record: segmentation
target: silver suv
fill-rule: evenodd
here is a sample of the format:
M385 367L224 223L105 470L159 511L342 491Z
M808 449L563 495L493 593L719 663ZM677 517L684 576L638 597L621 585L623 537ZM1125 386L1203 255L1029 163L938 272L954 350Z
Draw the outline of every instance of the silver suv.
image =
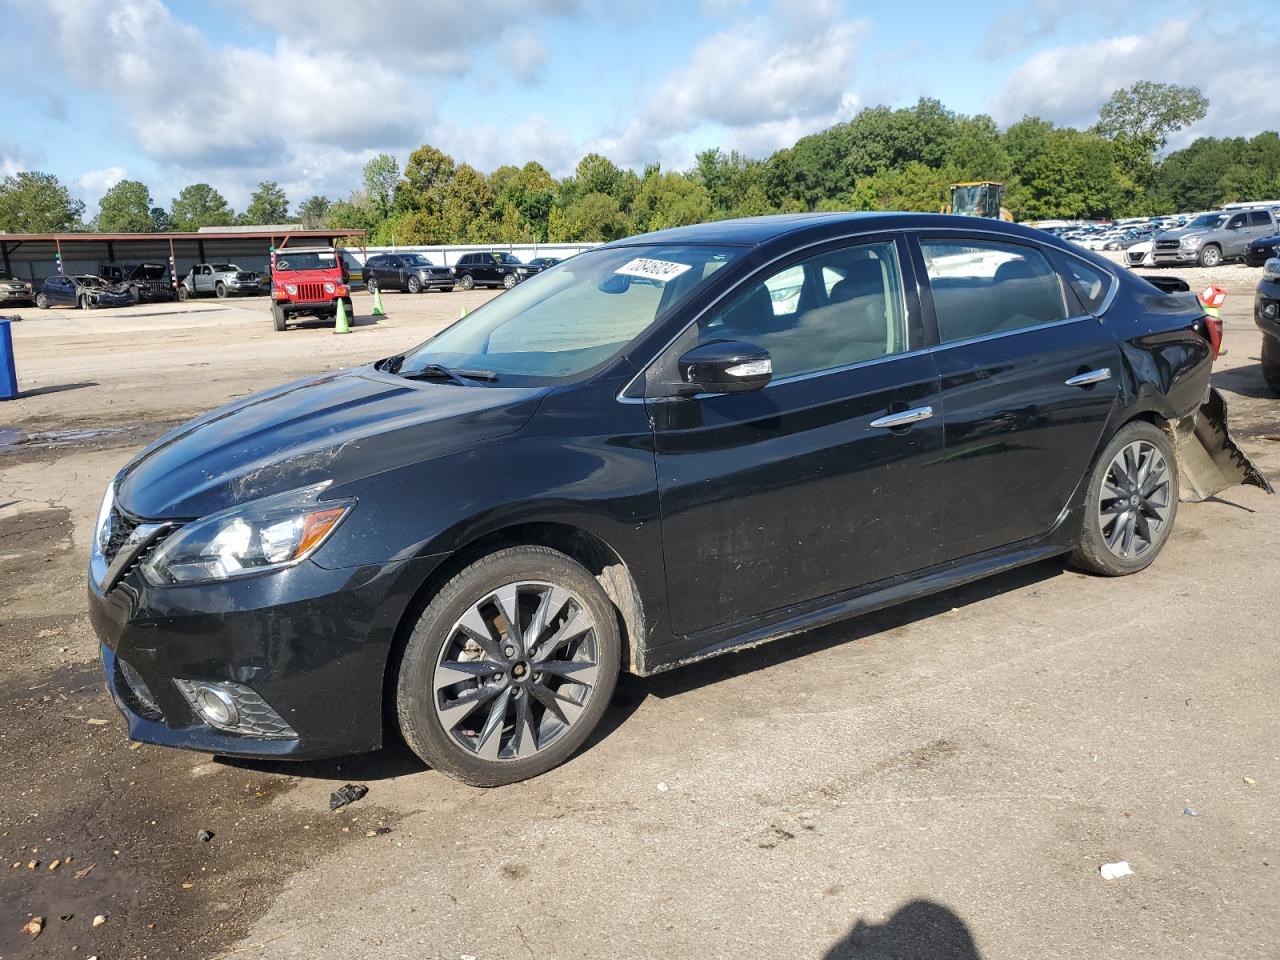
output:
M1269 209L1261 209L1222 211L1200 215L1181 228L1161 233L1155 238L1153 256L1155 265L1180 265L1193 264L1211 268L1226 260L1243 258L1253 240L1277 233L1276 219Z

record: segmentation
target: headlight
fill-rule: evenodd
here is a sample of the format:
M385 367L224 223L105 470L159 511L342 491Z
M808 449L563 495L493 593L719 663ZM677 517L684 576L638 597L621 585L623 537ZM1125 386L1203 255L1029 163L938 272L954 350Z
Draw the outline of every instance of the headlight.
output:
M326 282L324 288L326 293L331 294L335 292L335 285L331 282Z
M102 501L95 525L95 543L98 555L104 555L111 537L112 527L110 521L111 513L114 501L114 480L108 485Z
M313 553L328 537L354 505L354 501L318 502L316 498L326 485L267 498L215 514L178 530L147 557L140 568L148 581L157 586L225 579L282 568L297 563Z
M1202 244L1204 238L1201 236L1186 236L1181 239L1181 246L1189 248L1195 248Z
M296 284L286 284L285 287L287 293L291 296L297 296L297 288Z
M523 267L519 267L516 269L516 273L522 275L528 274L529 272L528 268Z

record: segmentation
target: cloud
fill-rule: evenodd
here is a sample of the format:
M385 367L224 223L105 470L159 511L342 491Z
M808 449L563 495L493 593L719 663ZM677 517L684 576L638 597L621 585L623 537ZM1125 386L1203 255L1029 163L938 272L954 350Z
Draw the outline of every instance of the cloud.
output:
M1094 123L1098 110L1114 91L1144 80L1199 86L1210 102L1207 118L1173 138L1174 147L1202 135L1244 136L1280 126L1280 101L1259 92L1271 89L1274 82L1274 64L1280 57L1280 41L1273 34L1220 31L1213 20L1197 17L1161 22L1149 32L1053 48L1036 53L1011 72L995 101L993 114L999 123L1011 123L1026 115L1036 115L1060 124L1085 127ZM1213 69L1205 69L1205 58L1197 51L1230 51L1230 56L1213 56Z
M487 125L461 126L450 123L437 123L426 131L425 141L487 173L504 164L522 165L531 160L541 163L555 176L563 176L572 172L583 151L562 129L543 115L533 113L511 126L496 127Z
M78 178L76 182L80 196L86 200L96 203L106 191L126 178L126 169L120 166L113 166L102 170L91 171Z
M540 80L549 59L549 52L544 42L536 35L530 32L525 31L511 36L505 44L502 58L515 78L526 84L533 84Z
M14 175L20 172L37 169L44 159L44 153L39 147L35 146L4 141L0 141L0 178Z

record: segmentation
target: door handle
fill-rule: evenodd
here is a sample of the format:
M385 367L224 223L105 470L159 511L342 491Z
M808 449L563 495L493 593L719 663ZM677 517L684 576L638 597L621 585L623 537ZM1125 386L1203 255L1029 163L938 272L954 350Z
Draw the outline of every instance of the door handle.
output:
M1065 385L1085 387L1111 379L1111 372L1109 368L1100 368L1091 371L1085 372L1069 378L1064 381Z
M923 406L885 415L873 420L867 425L872 428L884 428L891 429L905 426L931 418L933 414L933 408L929 406Z

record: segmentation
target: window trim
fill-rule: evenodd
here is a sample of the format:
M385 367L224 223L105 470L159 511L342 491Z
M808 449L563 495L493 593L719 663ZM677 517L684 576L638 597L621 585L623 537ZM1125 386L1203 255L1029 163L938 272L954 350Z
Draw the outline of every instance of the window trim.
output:
M933 348L943 348L962 343L973 343L1042 328L1051 327L1086 318L1096 320L1095 316L1087 311L1080 314L1073 313L1073 307L1084 310L1084 306L1062 272L1050 250L1057 250L1029 239L1009 238L994 232L959 230L948 231L936 230L920 231L910 231L911 245L920 287L922 309L932 324ZM933 293L923 253L923 244L931 240L941 242L967 242L990 245L1002 245L1025 248L1036 252L1042 257L1061 286L1066 316L1056 321L1028 325L956 340L944 340L941 335ZM1120 284L1112 274L1113 285L1103 306L1104 313Z
M827 369L796 374L771 380L762 390L778 384L843 372L857 367L925 352L930 348L928 331L924 324L917 271L911 256L907 230L880 230L875 232L823 238L779 254L756 268L700 310L645 362L617 393L615 399L625 403L642 403L678 399L671 395L651 395L647 388L647 373L674 348L685 335L703 319L726 307L756 284L783 270L827 252L848 247L888 243L893 244L898 262L899 283L903 308L904 330L908 348L900 352ZM716 394L680 395L679 399L720 396Z

